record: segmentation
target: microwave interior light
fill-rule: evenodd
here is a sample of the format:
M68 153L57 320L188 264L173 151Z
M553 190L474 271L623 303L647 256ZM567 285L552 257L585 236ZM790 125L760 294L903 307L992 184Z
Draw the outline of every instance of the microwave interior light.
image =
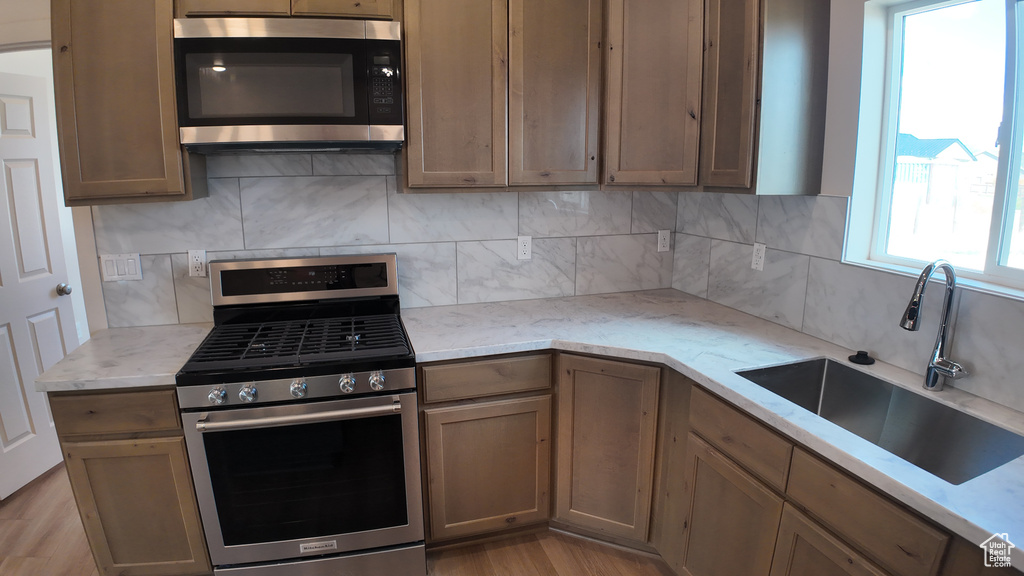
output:
M216 64L211 67L211 70L215 72L222 72L226 71L226 67L222 65Z

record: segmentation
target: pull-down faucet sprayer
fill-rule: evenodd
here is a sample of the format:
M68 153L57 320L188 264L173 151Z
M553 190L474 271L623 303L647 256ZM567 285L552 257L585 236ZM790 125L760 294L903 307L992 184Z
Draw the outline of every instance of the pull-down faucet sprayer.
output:
M945 357L947 346L947 341L952 313L954 292L956 287L956 274L951 264L944 260L937 260L924 268L918 280L909 303L900 323L901 328L911 331L919 331L921 308L926 285L937 270L942 268L945 278L945 294L940 324L934 348L925 375L924 388L931 391L938 391L942 389L942 377L957 379L967 376L968 372L959 364Z

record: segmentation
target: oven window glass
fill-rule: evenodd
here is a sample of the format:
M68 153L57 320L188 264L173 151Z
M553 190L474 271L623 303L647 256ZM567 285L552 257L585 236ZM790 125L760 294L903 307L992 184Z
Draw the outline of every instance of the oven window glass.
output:
M203 437L216 505L224 542L227 546L346 534L408 524L401 414L384 416L267 428L206 433Z
M352 53L270 53L194 52L184 55L188 92L188 117L194 120L222 118L248 119L265 118L315 118L320 117L343 118L356 116Z

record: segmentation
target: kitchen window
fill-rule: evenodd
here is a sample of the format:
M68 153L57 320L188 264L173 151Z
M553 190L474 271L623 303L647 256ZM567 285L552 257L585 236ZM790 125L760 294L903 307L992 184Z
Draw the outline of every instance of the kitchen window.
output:
M1024 40L1021 36L1024 8L1018 0L922 0L898 3L885 0L869 0L866 5L858 165L846 259L874 266L911 272L940 257L949 260L963 277L1017 292L1024 287L1024 168L1021 162L1024 136ZM864 142L872 133L880 136L873 146ZM873 117L881 129L875 132L870 123ZM878 159L876 166L867 166L870 156Z

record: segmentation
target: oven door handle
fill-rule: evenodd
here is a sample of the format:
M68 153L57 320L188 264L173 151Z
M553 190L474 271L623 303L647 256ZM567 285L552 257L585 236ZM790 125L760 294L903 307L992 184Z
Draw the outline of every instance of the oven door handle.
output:
M395 400L391 405L336 410L303 414L264 417L247 419L207 422L204 418L196 422L196 429L200 432L209 432L263 428L350 419L389 415L401 412L402 408L400 400Z

